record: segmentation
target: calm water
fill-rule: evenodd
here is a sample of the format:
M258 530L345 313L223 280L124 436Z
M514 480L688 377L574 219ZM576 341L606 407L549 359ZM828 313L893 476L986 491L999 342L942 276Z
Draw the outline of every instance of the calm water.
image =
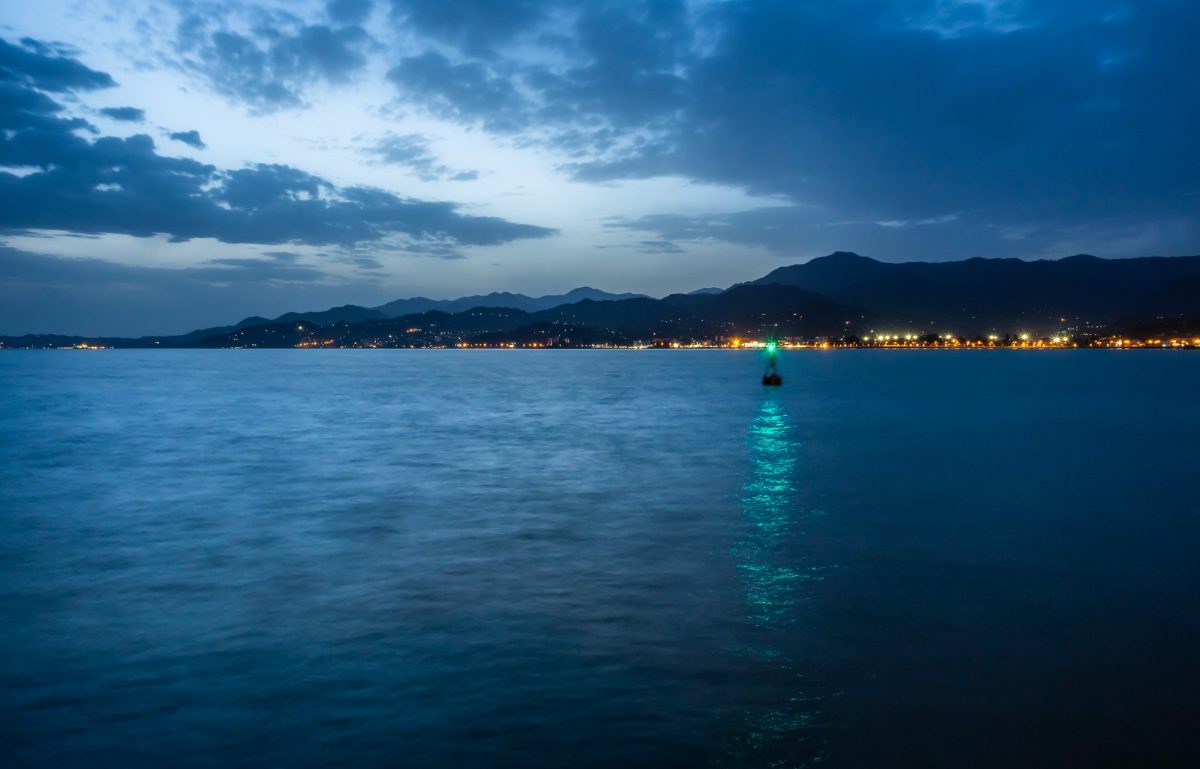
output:
M624 351L171 351L82 353L0 353L0 760L6 767L635 767L1200 766L1200 354L1177 352L810 351L783 355L784 388L764 391L751 353Z

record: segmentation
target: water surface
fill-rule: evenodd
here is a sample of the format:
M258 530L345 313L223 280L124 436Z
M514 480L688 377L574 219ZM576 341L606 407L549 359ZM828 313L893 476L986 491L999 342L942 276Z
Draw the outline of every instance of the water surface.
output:
M0 353L0 741L7 766L655 767L1200 765L1200 565L1200 356L1186 352L842 351L784 353L784 388L762 389L753 354L717 351L418 351L37 351Z

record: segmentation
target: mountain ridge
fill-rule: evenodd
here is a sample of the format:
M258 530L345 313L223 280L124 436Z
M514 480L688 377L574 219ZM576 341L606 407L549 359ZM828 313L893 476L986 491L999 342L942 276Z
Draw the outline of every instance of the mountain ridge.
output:
M1082 253L1056 260L970 259L952 262L884 262L844 250L805 262L780 267L759 278L723 290L703 289L657 299L637 294L612 294L584 286L566 293L533 297L501 291L444 301L415 297L369 308L348 304L318 312L286 313L272 320L254 315L233 325L199 329L180 336L149 336L136 339L39 335L0 338L3 346L51 346L102 339L116 346L235 346L244 341L275 347L325 328L327 337L354 344L383 335L389 344L438 344L482 335L489 339L528 327L534 335L570 328L578 339L659 338L672 335L695 339L762 333L779 335L848 336L876 333L951 333L963 335L1034 333L1056 334L1068 331L1085 334L1122 324L1145 328L1200 316L1200 256L1146 257L1110 261ZM394 315L397 310L416 307L417 311Z
M646 298L645 295L633 293L612 293L582 285L562 294L552 294L534 297L519 293L505 292L492 292L488 294L466 296L448 300L437 300L421 297L394 300L374 308L388 317L393 317L436 309L451 312L468 310L477 307L509 307L529 312L542 310L587 299L598 301L614 301L632 298Z
M884 262L849 252L838 252L803 263L781 267L749 283L796 285L844 303L867 307L881 315L917 327L952 325L957 331L975 333L1017 323L1039 326L1076 322L1111 323L1129 315L1163 312L1199 312L1200 300L1187 302L1189 281L1200 280L1200 256L1155 257L1109 260L1082 254L1055 260L986 259L978 258L948 262ZM1155 295L1171 295L1171 301L1159 307Z

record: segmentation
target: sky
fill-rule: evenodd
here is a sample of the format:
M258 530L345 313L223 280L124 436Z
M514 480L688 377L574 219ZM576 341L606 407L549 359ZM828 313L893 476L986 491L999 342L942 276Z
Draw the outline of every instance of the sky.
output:
M560 293L580 285L658 295L754 279L777 267L843 249L891 261L1005 257L1040 259L1087 253L1109 257L1200 254L1200 45L1200 5L1191 0L1059 0L1040 2L997 0L617 0L342 0L299 2L0 0L0 333L177 334L240 319L422 295L440 299L493 291Z

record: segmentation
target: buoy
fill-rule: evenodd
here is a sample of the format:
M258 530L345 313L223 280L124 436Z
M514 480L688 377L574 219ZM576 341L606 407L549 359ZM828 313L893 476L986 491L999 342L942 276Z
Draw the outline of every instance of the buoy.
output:
M773 340L769 340L766 346L768 357L768 367L762 378L762 382L764 386L778 386L782 385L782 378L777 371L777 343Z

